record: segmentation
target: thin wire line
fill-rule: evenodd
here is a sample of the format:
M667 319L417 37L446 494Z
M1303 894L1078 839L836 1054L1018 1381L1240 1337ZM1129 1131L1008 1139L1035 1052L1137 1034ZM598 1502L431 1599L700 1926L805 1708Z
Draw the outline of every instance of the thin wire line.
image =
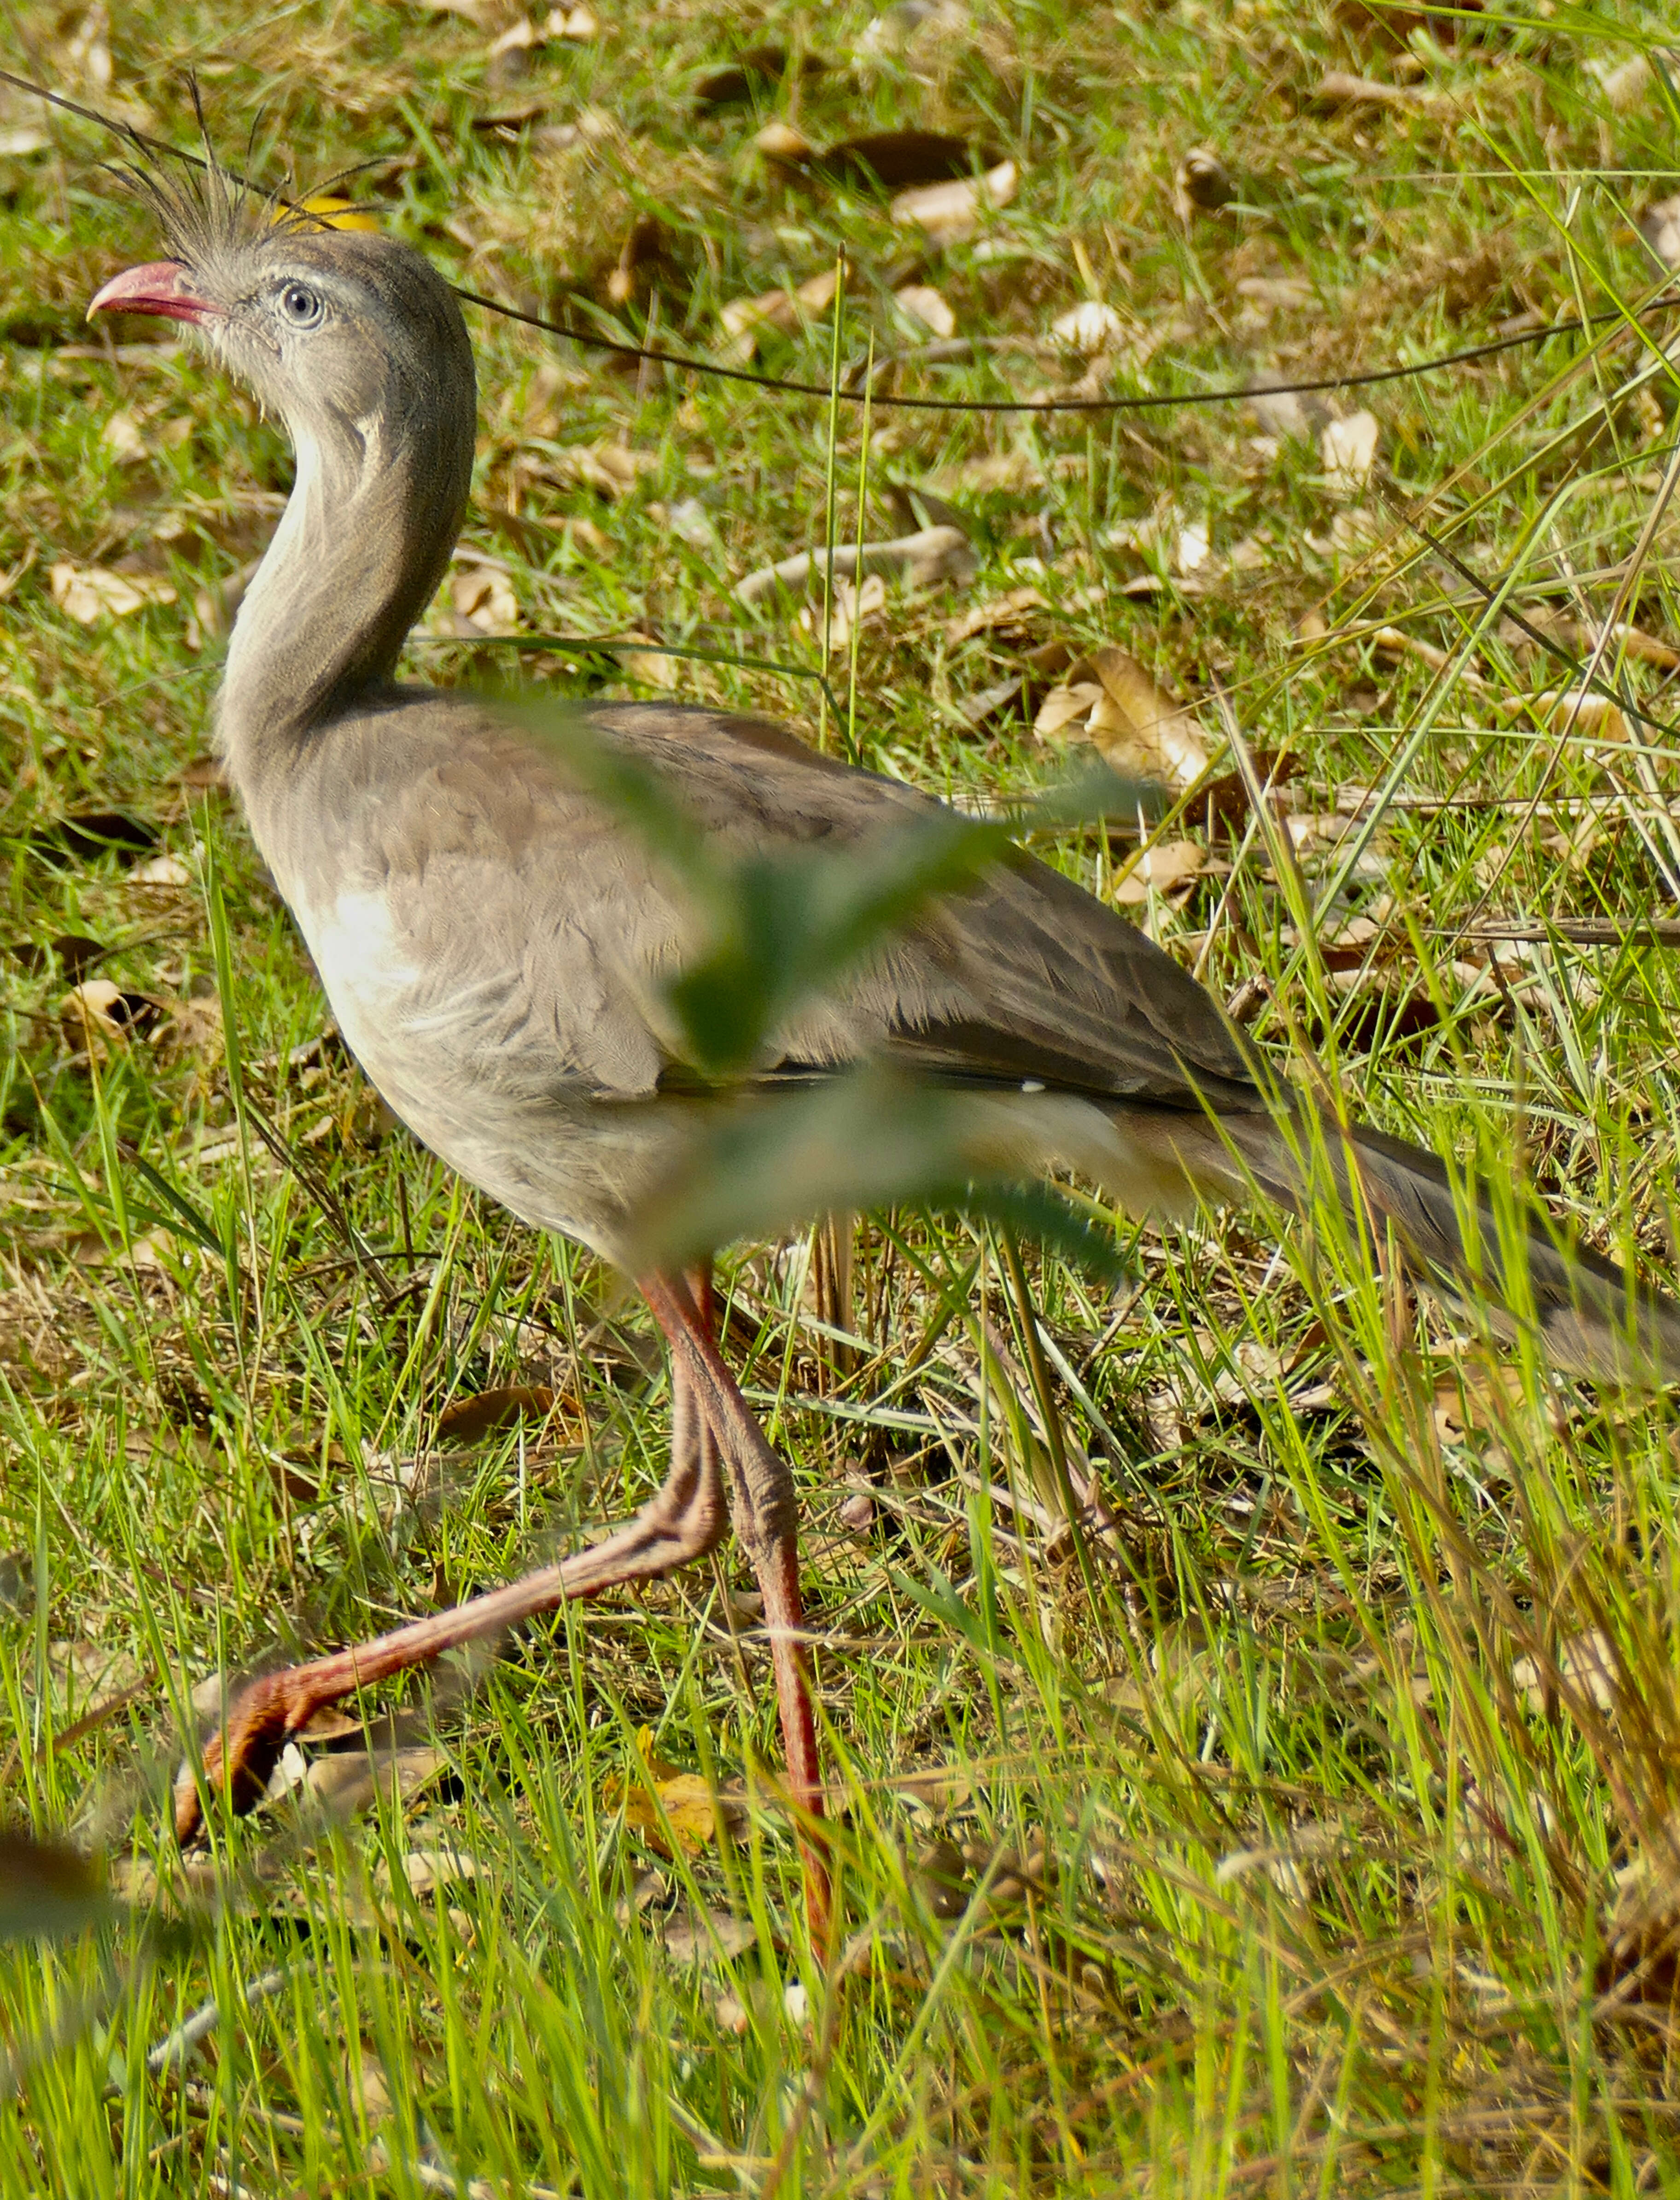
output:
M814 682L821 688L831 710L838 716L840 708L834 689L822 670L783 662L684 646L661 644L621 633L583 636L552 635L475 635L417 632L410 635L409 644L453 645L471 649L501 647L524 652L548 652L609 655L632 653L663 656L749 671L761 671Z
M885 395L791 378L766 377L690 356L607 338L503 304L494 299L454 286L463 301L531 327L624 357L645 360L773 391L902 410L976 413L1106 413L1239 402L1261 395L1306 394L1385 383L1473 362L1537 342L1629 318L1619 310L1520 332L1412 364L1292 381L1224 386L1206 391L1082 399L1027 398L996 401ZM1636 310L1638 315L1671 310L1676 300L1660 299Z
M899 410L989 415L1058 413L1097 415L1242 402L1259 393L1245 383L1194 392L1094 398L947 399L883 395L788 377L767 377L697 357L614 339L510 306L487 295L452 284L463 301L510 320L594 349L776 393ZM1459 366L1564 335L1670 310L1677 301L1664 296L1631 311L1619 309L1519 332L1411 364L1264 384L1263 394L1286 395L1374 386ZM208 165L202 157L103 115L96 109L1 68L0 81L139 146L203 170ZM255 190L247 178L228 171L244 189ZM274 202L290 208L293 202L277 193Z

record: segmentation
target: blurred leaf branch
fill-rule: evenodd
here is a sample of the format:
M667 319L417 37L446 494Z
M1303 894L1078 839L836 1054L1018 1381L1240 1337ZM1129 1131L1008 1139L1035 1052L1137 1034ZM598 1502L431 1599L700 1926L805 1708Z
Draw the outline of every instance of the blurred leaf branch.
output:
M708 1113L677 1178L667 1180L639 1220L640 1255L650 1267L701 1255L736 1238L771 1236L821 1211L906 1203L983 1217L1038 1240L1106 1278L1125 1273L1110 1238L1053 1192L993 1178L977 1151L975 1095L872 1057L829 1074L778 1080L773 1101L759 1075L778 1031L804 1005L838 985L941 898L975 887L1024 833L1065 829L1117 813L1131 820L1161 807L1161 790L1095 763L1038 799L984 819L929 805L860 843L779 844L732 850L707 834L664 781L592 727L581 711L531 702L513 708L515 722L558 756L567 771L621 816L680 885L698 915L697 951L665 986L665 999L685 1051L709 1092L733 1103Z

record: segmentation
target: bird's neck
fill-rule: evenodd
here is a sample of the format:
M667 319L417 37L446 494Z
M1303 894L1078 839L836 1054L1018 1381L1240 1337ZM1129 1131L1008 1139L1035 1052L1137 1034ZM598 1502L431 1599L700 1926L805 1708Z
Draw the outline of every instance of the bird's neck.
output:
M406 636L446 571L464 513L472 462L472 421L417 423L411 412L394 436L385 419L333 423L326 430L294 430L297 474L283 516L239 608L230 646L218 712L218 736L236 782L254 793L254 781L279 770L318 733L392 676Z

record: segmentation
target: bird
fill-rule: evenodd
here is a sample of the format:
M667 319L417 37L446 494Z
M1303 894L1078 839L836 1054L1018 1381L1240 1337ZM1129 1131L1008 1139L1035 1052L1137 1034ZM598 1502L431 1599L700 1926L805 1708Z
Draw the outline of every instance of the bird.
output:
M114 274L88 309L175 320L285 426L295 455L295 486L232 627L215 713L215 739L257 847L303 936L343 1037L364 1072L421 1144L528 1225L566 1235L633 1273L668 1345L672 1399L668 1477L641 1512L596 1542L452 1609L249 1682L176 1784L177 1833L198 1833L208 1796L250 1800L289 1738L327 1704L564 1602L691 1565L733 1526L759 1583L813 1934L832 1922L830 1848L800 1593L796 1495L790 1464L767 1440L719 1349L706 1264L638 1271L636 1217L710 1120L668 990L693 950L696 915L668 868L615 805L486 699L398 681L399 653L446 570L468 507L478 412L473 350L455 293L423 255L388 234L341 228L247 189L212 161L190 177L142 167L135 178L161 228L166 256ZM1135 925L1018 847L962 890L935 901L778 1027L742 1084L761 1108L875 1059L963 1097L969 1165L1021 1179L1072 1168L1140 1214L1180 1212L1204 1199L1306 1203L1309 1145L1319 1144L1341 1198L1422 1278L1506 1294L1562 1367L1622 1379L1631 1364L1680 1370L1680 1308L1535 1219L1518 1286L1503 1276L1491 1208L1484 1201L1487 1261L1469 1241L1451 1173L1435 1155L1332 1114L1322 1097L1284 1085L1214 998ZM704 705L594 701L585 707L592 736L666 787L708 844L734 853L819 847L860 858L884 833L944 812L930 796L814 751L777 723Z

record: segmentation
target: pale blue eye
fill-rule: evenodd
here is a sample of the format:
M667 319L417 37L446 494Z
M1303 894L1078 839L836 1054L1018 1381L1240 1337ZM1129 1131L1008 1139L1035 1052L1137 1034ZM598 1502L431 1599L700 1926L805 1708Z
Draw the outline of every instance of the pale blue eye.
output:
M323 318L324 308L320 296L305 284L295 283L287 285L280 295L280 309L283 319L294 328L306 330L315 326Z

